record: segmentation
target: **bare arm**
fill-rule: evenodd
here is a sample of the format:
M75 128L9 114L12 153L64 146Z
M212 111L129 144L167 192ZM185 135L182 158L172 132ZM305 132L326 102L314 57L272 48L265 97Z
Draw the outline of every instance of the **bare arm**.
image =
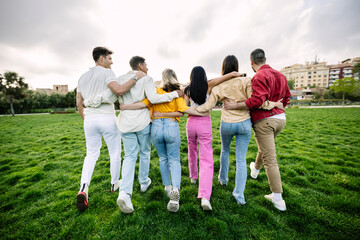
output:
M113 81L108 84L108 86L111 90L112 92L118 96L120 96L124 94L130 90L136 83L137 79L136 81L134 78L132 78L125 83L121 85L116 81ZM139 70L136 74L136 76L138 80L146 75L144 72L140 71Z
M229 73L217 78L212 79L209 81L208 82L208 94L210 94L213 87L218 85L222 83L223 82L235 77L239 77L243 75L239 73L234 71L234 72Z
M80 92L77 92L76 99L76 105L79 111L79 113L82 119L84 120L84 109L83 102L84 100Z
M181 117L185 114L184 113L178 112L170 112L164 113L156 111L154 111L152 116L154 117L152 118L158 118L163 117L170 118L177 117Z
M120 103L120 109L123 110L136 110L145 108L148 106L144 103L142 102L138 102L136 103L128 104L124 104Z
M210 115L210 111L203 112L201 113L196 110L195 111L195 107L191 107L189 108L183 112L186 113L190 115L201 116L208 116Z

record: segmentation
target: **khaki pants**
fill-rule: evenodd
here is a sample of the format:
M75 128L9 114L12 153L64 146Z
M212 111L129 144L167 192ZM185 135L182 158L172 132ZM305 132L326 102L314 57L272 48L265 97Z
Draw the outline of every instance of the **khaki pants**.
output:
M275 193L283 193L280 174L278 164L276 158L275 139L282 130L286 124L286 120L279 119L273 118L267 118L259 121L253 124L253 128L255 133L255 137L258 147L258 151L255 164L255 168L259 170L264 165L271 191Z

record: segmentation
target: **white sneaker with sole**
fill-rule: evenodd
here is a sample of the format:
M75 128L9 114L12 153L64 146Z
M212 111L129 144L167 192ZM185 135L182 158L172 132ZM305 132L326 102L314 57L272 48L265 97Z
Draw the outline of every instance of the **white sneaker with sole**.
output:
M196 184L196 179L190 179L191 183Z
M148 183L146 184L140 184L140 191L143 192L147 191L147 190L151 183L151 179L149 177L148 179Z
M179 208L179 201L180 195L178 190L176 189L177 190L172 190L170 194L170 200L167 206L167 209L171 212L177 212Z
M256 179L258 175L260 170L257 170L255 167L255 162L251 162L250 165L251 174L250 174L253 179Z
M111 192L115 192L118 188L119 190L120 185L122 180L121 179L119 180L118 181L116 184L112 184L111 187Z
M134 210L133 206L131 202L131 197L124 191L120 191L117 201L117 204L122 212L124 213L128 213L128 214L133 212Z
M167 185L169 186L165 186L165 190L167 197L169 197L170 199L170 194L172 190L172 185Z
M268 195L263 196L266 198L266 199L271 201L274 205L274 207L281 211L285 211L286 209L286 205L284 200L280 200L276 201L274 198L273 194L272 193Z
M204 198L202 198L201 201L201 207L202 207L204 211L211 211L212 209L212 207L208 199Z

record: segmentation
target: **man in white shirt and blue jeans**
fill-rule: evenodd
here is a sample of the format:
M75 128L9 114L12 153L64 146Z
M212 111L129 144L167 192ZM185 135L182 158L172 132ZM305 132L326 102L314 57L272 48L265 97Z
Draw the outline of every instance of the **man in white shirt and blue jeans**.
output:
M134 74L136 77L132 76L120 86L116 81L108 85L107 83L116 78L110 67L113 62L111 57L112 51L102 47L96 47L93 51L93 56L96 66L91 68L79 78L77 90L76 103L81 116L84 121L84 128L86 143L86 157L85 157L82 171L80 191L77 196L77 207L80 211L84 211L88 206L88 189L96 162L100 154L100 150L102 143L101 139L103 137L108 147L110 158L111 190L114 191L119 188L120 182L119 182L121 163L121 141L120 134L116 125L116 117L113 103L103 103L95 108L84 108L83 103L84 99L91 98L105 91L110 87L118 94L122 94L128 91L136 82L135 78L138 79L146 75L142 72Z

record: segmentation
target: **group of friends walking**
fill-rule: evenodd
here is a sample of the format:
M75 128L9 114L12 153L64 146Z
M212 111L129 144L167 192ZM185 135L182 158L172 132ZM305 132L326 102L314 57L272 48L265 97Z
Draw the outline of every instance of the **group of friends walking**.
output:
M108 147L110 158L111 191L119 190L117 204L123 213L132 213L134 209L131 200L133 189L136 162L139 154L139 169L138 178L140 185L140 192L146 192L152 182L149 176L151 141L157 151L164 190L169 198L167 209L172 212L177 212L180 206L181 169L180 158L180 132L178 123L184 114L189 114L186 126L188 149L188 158L189 176L191 183L199 183L198 194L203 210L212 210L210 199L212 191L213 171L212 127L210 111L218 101L223 102L220 131L221 141L220 168L218 178L219 184L227 186L228 180L230 144L234 136L236 141L236 168L235 187L232 193L237 203L242 205L246 203L244 193L247 178L246 155L253 127L258 148L256 160L250 163L251 177L256 178L263 165L269 182L271 193L264 197L272 202L277 209L285 212L286 204L282 197L282 184L276 154L274 140L284 127L286 122L285 107L289 102L290 93L285 76L266 64L265 52L261 49L255 49L250 55L251 67L256 73L252 80L239 72L239 66L237 58L231 54L222 61L222 76L208 81L205 70L200 66L194 67L191 72L189 85L182 92L175 72L171 69L165 69L162 73L162 87L155 88L154 80L147 75L148 69L144 57L135 56L130 59L131 71L117 78L111 69L113 52L103 47L96 47L93 51L93 58L96 65L79 78L76 101L79 112L84 121L84 128L86 143L86 155L83 166L80 184L80 190L77 196L77 207L81 212L88 207L88 190L96 162L99 156L103 137ZM120 104L120 112L117 118L115 114L114 103L118 100ZM121 139L124 147L124 157L121 171Z

